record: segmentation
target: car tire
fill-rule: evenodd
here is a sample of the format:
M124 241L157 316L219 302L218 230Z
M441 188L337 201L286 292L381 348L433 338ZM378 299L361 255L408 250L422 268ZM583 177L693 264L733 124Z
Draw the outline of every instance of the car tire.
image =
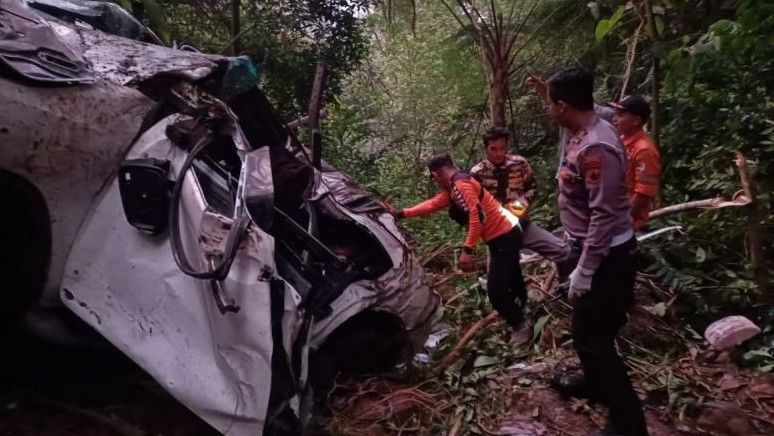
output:
M16 321L25 310L34 306L38 301L45 285L51 258L51 248L52 242L50 216L45 200L42 195L34 185L22 177L5 170L0 170L0 202L2 209L0 216L0 239L3 245L0 256L0 278L3 282L2 303L0 307L0 323L5 324Z

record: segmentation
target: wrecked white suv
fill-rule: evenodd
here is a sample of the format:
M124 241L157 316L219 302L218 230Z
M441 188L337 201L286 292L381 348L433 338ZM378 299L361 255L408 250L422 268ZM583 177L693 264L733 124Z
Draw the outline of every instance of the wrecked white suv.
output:
M256 70L247 58L227 58L171 49L130 39L82 19L94 2L0 0L0 191L3 202L0 224L4 291L3 320L62 303L155 378L172 395L221 432L234 435L298 434L315 407L323 402L337 372L375 371L390 367L411 345L422 343L438 301L389 213L335 168L314 168L308 153L274 111L256 84Z

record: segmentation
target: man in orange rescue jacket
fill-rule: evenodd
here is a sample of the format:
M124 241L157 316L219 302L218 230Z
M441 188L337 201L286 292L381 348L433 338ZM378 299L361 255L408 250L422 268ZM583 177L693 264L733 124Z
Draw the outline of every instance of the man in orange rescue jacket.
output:
M519 254L521 242L521 230L518 218L502 206L470 173L460 170L453 162L449 155L444 153L431 158L427 164L433 179L442 191L434 197L414 206L397 211L390 210L398 218L408 218L426 216L443 209L449 209L449 216L460 224L467 226L467 235L464 242L463 251L458 260L458 267L464 271L473 271L476 267L472 256L480 238L487 244L490 255L488 270L487 291L491 304L512 329L511 342L515 345L521 345L529 341L531 330L525 319L524 308L527 298L519 261Z
M643 128L650 115L650 107L645 98L639 95L630 95L617 102L608 103L615 111L613 122L625 146L628 160L628 168L625 178L631 204L631 213L634 231L640 231L647 224L649 216L659 189L661 166L659 153L654 142L645 132Z

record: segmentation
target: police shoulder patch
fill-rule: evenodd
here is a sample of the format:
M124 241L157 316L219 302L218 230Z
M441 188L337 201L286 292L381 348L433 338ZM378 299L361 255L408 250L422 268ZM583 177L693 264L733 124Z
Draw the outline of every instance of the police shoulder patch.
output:
M601 178L602 164L602 160L600 156L595 154L589 154L583 158L581 164L584 174L584 179L587 185L599 185Z

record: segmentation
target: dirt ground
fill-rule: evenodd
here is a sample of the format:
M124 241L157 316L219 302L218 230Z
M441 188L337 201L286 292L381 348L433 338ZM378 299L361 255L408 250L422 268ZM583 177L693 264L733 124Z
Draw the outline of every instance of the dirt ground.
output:
M332 396L333 417L328 427L334 434L374 436L402 434L426 435L445 434L451 435L586 436L606 424L606 408L586 401L562 397L547 386L555 373L579 370L579 363L572 347L569 332L570 306L546 291L551 282L545 269L534 268L526 272L531 291L531 318L534 324L544 320L529 350L510 351L505 326L497 321L484 325L451 366L435 367L439 360L428 363L427 370L396 379L377 377L358 380L340 380ZM659 301L669 301L673 296L648 286L647 276L641 276L637 292L637 304L626 327L622 330L618 345L628 364L635 388L643 403L650 434L654 436L687 435L774 436L774 375L739 368L727 352L712 351L700 338L688 337L671 314L656 315L647 309ZM443 323L455 333L446 338L446 351L434 358L444 360L452 346L470 331L489 311L474 302L483 299L472 290L448 285L447 272L436 275L436 287L445 303Z
M0 428L0 436L165 436L214 435L218 434L208 425L162 390L159 385L119 352L104 345L87 348L64 348L41 342L23 334L7 332L0 337Z

